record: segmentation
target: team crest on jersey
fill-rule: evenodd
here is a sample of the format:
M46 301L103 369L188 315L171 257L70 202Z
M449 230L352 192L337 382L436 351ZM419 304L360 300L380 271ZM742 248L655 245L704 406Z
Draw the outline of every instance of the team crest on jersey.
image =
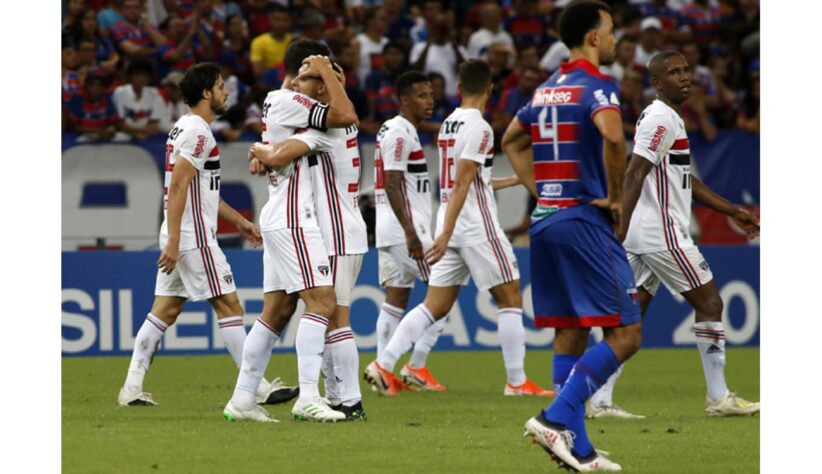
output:
M707 262L708 261L703 260L699 265L700 268L704 271L709 271L709 266Z
M227 274L223 276L223 278L226 283L226 284L231 285L233 282L233 275L231 274Z
M324 264L320 264L317 268L321 275L326 276L330 273L330 269L329 265Z

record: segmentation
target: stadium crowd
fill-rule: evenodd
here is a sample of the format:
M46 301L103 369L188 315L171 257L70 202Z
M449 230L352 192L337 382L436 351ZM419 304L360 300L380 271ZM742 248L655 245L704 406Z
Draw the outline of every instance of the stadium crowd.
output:
M360 118L361 138L373 136L383 122L399 113L393 82L400 73L413 68L429 74L435 93L435 113L421 128L421 139L426 142L438 131L439 123L459 104L456 88L456 67L467 58L485 58L493 71L494 90L484 115L499 137L519 108L527 103L536 87L568 57L568 50L559 39L556 22L567 0L484 0L476 1L408 0L63 0L62 53L62 106L64 131L80 134L83 140L142 140L166 132L187 109L178 90L185 70L196 62L208 60L219 63L230 95L228 111L211 126L218 140L235 141L245 132L260 134L260 107L267 92L282 85L284 50L292 39L302 36L325 42L347 74L346 88ZM722 129L739 129L759 134L759 0L611 0L618 44L618 61L602 69L619 83L626 138L631 140L639 113L654 99L646 64L655 51L679 49L693 65L695 80L684 114L687 131L710 140Z

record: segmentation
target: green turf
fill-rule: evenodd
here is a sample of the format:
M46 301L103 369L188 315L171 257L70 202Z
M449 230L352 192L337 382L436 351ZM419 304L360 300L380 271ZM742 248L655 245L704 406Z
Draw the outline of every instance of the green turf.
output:
M521 437L524 422L549 401L530 397L503 397L504 372L499 352L436 352L430 356L429 368L450 390L446 393L401 393L397 398L381 398L363 385L368 422L321 424L290 421L290 404L267 407L280 424L227 423L220 414L232 391L237 372L228 356L158 356L146 380L146 390L151 391L161 407L118 407L115 400L129 361L125 358L71 358L62 360L62 466L65 473L160 472L174 473L293 472L326 473L405 472L432 473L461 472L518 473L559 472L542 450ZM750 473L759 471L759 417L711 419L703 414L704 384L699 356L694 349L643 350L628 364L615 393L615 402L649 418L638 421L594 420L587 424L594 446L610 451L612 459L622 464L626 473ZM759 400L759 349L730 349L727 372L729 386L748 399ZM529 350L526 367L530 377L542 385L549 385L550 352ZM281 376L288 382L296 382L296 358L292 355L278 355L273 357L267 373ZM373 357L373 352L361 355L363 366Z

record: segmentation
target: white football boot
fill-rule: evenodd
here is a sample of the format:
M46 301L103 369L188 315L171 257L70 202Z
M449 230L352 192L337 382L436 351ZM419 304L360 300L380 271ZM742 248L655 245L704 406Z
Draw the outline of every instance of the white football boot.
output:
M254 407L249 410L244 410L238 407L231 401L224 407L223 416L228 422L247 421L251 421L267 423L276 423L280 421L270 417L267 411L259 405L254 405Z
M539 444L560 467L569 469L578 472L582 470L580 463L573 455L571 451L573 447L574 439L574 433L569 430L560 430L547 426L542 419L541 414L529 419L525 425L525 432L523 436L530 436L535 443Z
M733 392L728 392L723 399L714 402L706 397L705 409L705 413L711 416L750 416L760 411L760 402L750 402L743 399Z
M344 413L331 409L320 397L313 400L305 400L299 397L292 409L291 413L294 420L299 421L334 422L345 420L346 417Z

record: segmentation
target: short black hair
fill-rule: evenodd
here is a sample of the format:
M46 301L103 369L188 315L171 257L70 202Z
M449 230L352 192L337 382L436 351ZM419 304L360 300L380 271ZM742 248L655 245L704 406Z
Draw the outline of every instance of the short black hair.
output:
M386 43L382 50L382 54L386 54L388 50L393 49L400 51L404 56L406 53L406 49L400 42L393 40Z
M381 6L372 6L365 11L363 15L363 20L362 24L364 29L367 29L370 23L381 9Z
M414 85L423 82L430 82L429 78L421 72L414 70L404 72L398 77L395 84L396 93L398 97L405 96L410 94Z
M588 32L598 27L601 19L599 11L603 11L610 14L611 11L609 5L597 0L578 0L569 4L563 11L559 20L559 31L562 42L570 49L583 46L585 37Z
M312 55L320 55L330 57L331 53L327 46L320 42L304 38L298 38L290 43L286 50L284 58L285 74L294 77L298 75L300 67L302 66L303 60Z
M484 93L487 89L491 81L492 74L489 65L484 61L475 59L471 59L462 63L458 69L458 78L463 92L468 95L476 95Z
M662 51L652 56L647 65L651 77L657 77L659 73L659 68L663 65L665 61L673 57L679 56L685 58L683 54L678 51L670 50L665 50L667 51Z
M277 13L281 13L290 14L289 10L285 6L275 3L267 2L270 4L266 8L266 12L269 16Z
M136 73L145 73L151 77L154 71L153 64L149 61L145 59L139 58L131 60L128 66L126 72L128 76L130 76Z
M180 84L180 88L184 103L190 107L196 106L202 99L202 94L204 90L211 90L215 85L220 74L220 68L218 64L211 62L202 62L194 65L188 68Z

